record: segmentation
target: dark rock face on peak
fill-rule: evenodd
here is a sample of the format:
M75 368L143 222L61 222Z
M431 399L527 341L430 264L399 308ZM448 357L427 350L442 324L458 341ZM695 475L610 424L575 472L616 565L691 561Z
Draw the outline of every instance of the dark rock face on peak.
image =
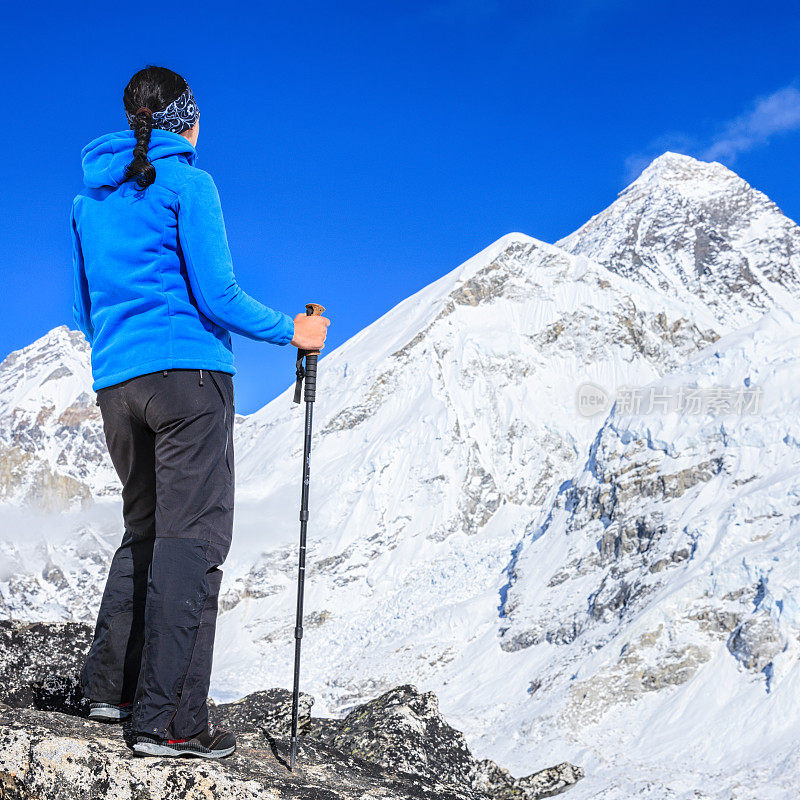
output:
M239 702L212 706L211 719L237 733L238 751L225 761L196 763L166 759L142 759L132 755L130 726L104 726L86 720L87 703L78 689L77 676L92 633L87 625L0 622L0 800L86 800L103 797L112 800L152 800L169 797L238 800L261 798L307 798L311 800L340 800L360 798L463 800L533 800L561 793L583 777L581 769L566 763L517 779L492 761L473 758L461 733L446 724L433 693L419 693L412 685L401 686L357 707L342 720L311 718L312 697L301 694L299 761L293 773L287 771L292 693L282 688L253 693Z

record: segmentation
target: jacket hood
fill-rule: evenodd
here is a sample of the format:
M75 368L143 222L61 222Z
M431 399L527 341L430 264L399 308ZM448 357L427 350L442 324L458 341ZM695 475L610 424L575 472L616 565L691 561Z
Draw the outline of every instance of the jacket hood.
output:
M132 159L136 140L132 129L103 135L89 142L81 152L82 163L85 185L90 188L98 188L104 186L117 186L125 181L125 169ZM148 157L151 162L174 155L182 155L186 157L189 164L194 164L196 159L196 151L186 138L176 133L159 129L152 129Z

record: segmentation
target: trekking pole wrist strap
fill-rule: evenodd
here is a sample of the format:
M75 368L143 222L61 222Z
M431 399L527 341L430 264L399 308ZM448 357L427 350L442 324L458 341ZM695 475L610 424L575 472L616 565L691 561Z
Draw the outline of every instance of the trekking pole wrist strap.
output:
M297 404L301 403L301 394L302 386L305 375L303 363L305 357L306 351L302 350L298 350L298 354L296 364L296 381L293 402Z

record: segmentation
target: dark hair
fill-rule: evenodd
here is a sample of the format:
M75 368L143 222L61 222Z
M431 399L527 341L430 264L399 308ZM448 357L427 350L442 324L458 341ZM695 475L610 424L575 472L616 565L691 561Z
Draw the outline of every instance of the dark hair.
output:
M123 92L123 102L126 111L134 117L131 125L136 137L136 144L133 154L133 160L127 165L125 175L126 179L134 178L140 188L144 189L155 181L156 173L155 168L148 158L149 145L152 128L152 113L162 111L188 88L185 79L171 70L163 67L148 66L134 74Z

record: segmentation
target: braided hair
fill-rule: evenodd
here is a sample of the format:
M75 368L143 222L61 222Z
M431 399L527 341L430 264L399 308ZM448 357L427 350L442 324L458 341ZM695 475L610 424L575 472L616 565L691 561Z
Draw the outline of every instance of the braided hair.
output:
M130 80L123 93L123 101L125 109L132 117L131 126L136 136L136 145L133 152L133 160L126 166L125 179L134 179L141 189L145 189L155 181L156 171L148 156L149 145L153 124L152 114L161 111L181 95L188 88L185 79L173 71L163 67L148 66L135 74Z

